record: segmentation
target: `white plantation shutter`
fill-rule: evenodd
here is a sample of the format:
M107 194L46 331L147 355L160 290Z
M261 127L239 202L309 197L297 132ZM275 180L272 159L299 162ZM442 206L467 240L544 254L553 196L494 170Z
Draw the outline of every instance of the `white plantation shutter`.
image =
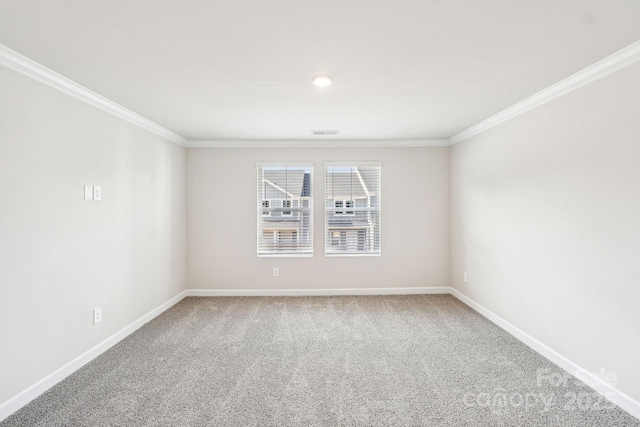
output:
M381 162L363 163L340 163L325 163L325 254L330 256L347 255L381 255L381 248L380 216L381 210Z
M288 163L284 164L264 163L257 163L257 250L258 256L313 256L313 236L312 199L313 163Z

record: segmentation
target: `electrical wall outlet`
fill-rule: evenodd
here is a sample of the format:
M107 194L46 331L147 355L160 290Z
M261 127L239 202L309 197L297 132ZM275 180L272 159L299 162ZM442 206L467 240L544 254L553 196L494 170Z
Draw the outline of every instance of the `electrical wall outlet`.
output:
M94 186L93 189L93 200L100 201L102 193L101 186Z
M279 277L279 269L278 267L274 267L273 270L273 276L275 277Z
M93 324L95 325L101 322L102 320L102 309L100 306L99 308L95 308L93 311Z
M463 275L463 279L465 283L468 283L468 273L465 271Z

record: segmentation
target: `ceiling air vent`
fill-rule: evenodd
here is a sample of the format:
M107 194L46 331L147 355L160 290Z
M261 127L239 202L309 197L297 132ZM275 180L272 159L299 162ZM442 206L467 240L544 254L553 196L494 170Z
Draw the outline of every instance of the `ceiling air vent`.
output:
M314 135L321 136L338 135L340 131L340 130L311 130L311 133Z

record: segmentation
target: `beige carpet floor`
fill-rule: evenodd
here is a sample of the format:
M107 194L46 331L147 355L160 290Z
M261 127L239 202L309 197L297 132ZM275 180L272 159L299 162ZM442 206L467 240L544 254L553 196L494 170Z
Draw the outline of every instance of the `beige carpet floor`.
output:
M18 426L441 426L640 426L638 421L451 296L421 295L414 296L336 297L251 297L187 298L2 422L1 427ZM561 384L554 380L564 375Z

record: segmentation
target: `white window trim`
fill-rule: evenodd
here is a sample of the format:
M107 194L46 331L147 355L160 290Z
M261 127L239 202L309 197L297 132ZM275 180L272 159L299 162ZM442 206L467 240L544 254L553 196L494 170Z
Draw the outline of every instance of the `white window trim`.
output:
M379 180L378 197L382 200L381 194L382 192L382 167L383 163L380 161L356 161L352 162L324 162L323 167L324 189L323 202L325 207L324 210L324 257L378 257L382 255L382 225L383 219L381 205L378 209L379 224L378 229L380 245L379 250L375 253L327 253L328 242L327 241L328 237L327 221L328 212L326 208L327 195L326 180L326 169L329 167L350 167L371 166L380 168L379 175ZM365 190L369 196L368 190ZM362 188L366 188L364 184ZM361 181L361 176L358 176Z
M257 241L256 252L258 257L293 258L304 258L313 257L314 253L314 212L313 204L314 192L313 187L315 162L256 162L256 168L264 166L279 167L308 167L310 170L311 197L302 199L300 197L300 206L297 208L293 208L291 212L295 212L299 215L302 211L302 200L309 200L309 225L308 229L311 237L311 248L310 252L302 253L260 253L260 237L259 233L261 230L260 222L262 218L272 216L270 215L257 215L256 230ZM267 180L262 181L279 189L277 185ZM295 199L296 197L286 192L285 193ZM258 195L260 195L260 190L257 189ZM284 200L282 199L272 199L275 200ZM266 201L271 199L262 199ZM298 238L300 237L300 233L298 233ZM289 217L289 215L284 216Z

